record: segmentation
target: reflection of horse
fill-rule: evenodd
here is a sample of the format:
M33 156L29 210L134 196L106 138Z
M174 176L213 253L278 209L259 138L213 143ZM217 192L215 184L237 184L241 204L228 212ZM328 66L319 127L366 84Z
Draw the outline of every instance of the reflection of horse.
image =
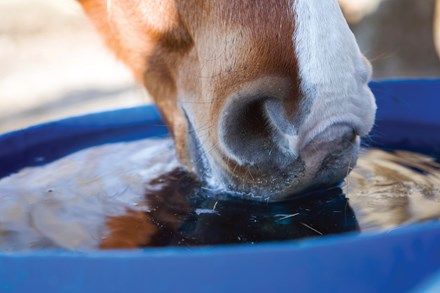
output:
M369 64L361 54L336 0L258 1L196 1L160 0L155 1L113 0L105 1L83 0L82 5L118 56L129 65L138 79L142 81L157 104L174 137L180 161L204 180L232 190L252 194L252 199L279 200L289 194L300 192L312 186L335 184L345 177L356 161L360 135L368 134L374 121L375 101L367 85L371 71Z
M263 241L293 239L354 231L394 229L400 225L440 218L440 164L427 156L406 152L390 153L373 149L364 152L343 188L334 188L286 201L272 203L235 199L231 199L228 194L207 188L188 172L179 168L171 140L152 140L148 139L129 143L116 143L103 145L81 151L41 167L27 168L0 181L0 250L19 250L35 248L93 249L98 248L135 248L144 246L193 245L223 243L249 243Z

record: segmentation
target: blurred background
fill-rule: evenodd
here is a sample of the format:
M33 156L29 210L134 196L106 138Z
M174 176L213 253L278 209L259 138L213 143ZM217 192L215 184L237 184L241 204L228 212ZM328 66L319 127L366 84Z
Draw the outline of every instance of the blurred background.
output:
M133 106L152 102L147 94L140 86L136 85L129 71L108 52L97 33L83 14L78 4L73 0L0 0L0 133L23 128L34 124L80 114ZM440 58L436 51L434 34L440 34L440 4L438 5L436 18L436 0L339 0L345 14L358 40L362 51L373 64L375 79L403 77L440 77ZM434 31L433 27L439 27L439 31Z
M150 101L142 88L136 85L130 73L124 65L116 60L106 48L95 30L83 13L78 3L74 0L0 0L0 133L25 127L42 122L85 113L138 105Z

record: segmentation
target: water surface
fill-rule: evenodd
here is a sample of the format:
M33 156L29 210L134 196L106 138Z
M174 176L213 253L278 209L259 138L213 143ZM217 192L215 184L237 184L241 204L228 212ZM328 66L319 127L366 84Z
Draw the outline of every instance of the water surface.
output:
M183 246L261 242L300 239L350 232L385 231L416 223L440 218L440 164L434 157L405 151L386 151L378 149L367 149L361 155L357 166L351 173L343 186L313 193L301 198L277 203L254 202L231 198L225 193L202 186L198 180L180 167L176 159L171 140L167 139L157 140L150 139L134 142L103 145L83 150L41 167L26 168L15 174L0 180L0 249L11 250L50 248L83 249L156 246Z

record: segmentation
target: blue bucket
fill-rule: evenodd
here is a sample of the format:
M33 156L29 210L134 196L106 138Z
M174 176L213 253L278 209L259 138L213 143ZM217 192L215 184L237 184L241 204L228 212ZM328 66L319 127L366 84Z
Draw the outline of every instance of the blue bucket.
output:
M182 292L233 292L356 291L389 291L398 292L416 290L440 289L440 222L429 222L410 226L385 233L348 234L323 237L309 240L251 245L221 246L198 248L160 248L131 251L101 251L85 252L61 251L0 252L0 292ZM167 131L155 107L137 107L70 118L6 134L0 137L0 178L28 166L43 165L81 149L105 143L136 140L150 137L167 136ZM440 153L440 80L402 80L370 83L378 102L377 123L367 144L380 147L406 149L428 153Z

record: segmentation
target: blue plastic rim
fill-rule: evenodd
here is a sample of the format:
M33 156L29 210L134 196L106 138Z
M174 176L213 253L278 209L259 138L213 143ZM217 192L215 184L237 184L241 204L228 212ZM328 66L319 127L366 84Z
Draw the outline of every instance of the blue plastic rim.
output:
M36 251L16 253L0 252L0 292L150 292L232 292L354 291L387 291L400 292L437 287L440 267L440 224L436 221L397 229L388 233L350 234L318 238L309 240L252 245L222 246L199 248L167 248L132 251L97 251L83 252L61 251ZM86 147L112 142L136 140L148 137L167 136L167 131L154 107L139 107L70 118L42 125L0 136L0 177L13 173L24 167L44 164ZM376 96L378 105L377 123L370 137L366 139L366 144L388 148L408 149L428 153L440 153L440 80L402 80L375 82L370 85Z

